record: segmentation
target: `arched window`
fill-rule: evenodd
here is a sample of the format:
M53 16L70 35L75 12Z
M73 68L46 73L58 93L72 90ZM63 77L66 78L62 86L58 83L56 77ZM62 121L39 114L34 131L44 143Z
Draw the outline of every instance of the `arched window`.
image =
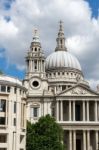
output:
M35 51L37 51L37 48L35 48Z

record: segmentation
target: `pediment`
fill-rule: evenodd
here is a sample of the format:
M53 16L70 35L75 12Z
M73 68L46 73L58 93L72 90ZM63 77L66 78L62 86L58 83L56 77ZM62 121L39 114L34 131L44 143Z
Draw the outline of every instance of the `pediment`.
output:
M58 94L60 96L99 96L99 94L96 92L92 90L91 89L81 85L78 85L74 86L66 90L65 90Z

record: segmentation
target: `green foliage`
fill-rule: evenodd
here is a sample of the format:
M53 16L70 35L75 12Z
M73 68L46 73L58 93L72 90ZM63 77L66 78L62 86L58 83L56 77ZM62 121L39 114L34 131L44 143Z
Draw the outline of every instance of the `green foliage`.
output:
M54 118L50 117L50 115L46 115L45 117L41 117L37 123L33 124L32 124L29 122L27 122L27 133L26 146L27 150L64 150L62 142L63 136L63 131L61 127L56 122Z

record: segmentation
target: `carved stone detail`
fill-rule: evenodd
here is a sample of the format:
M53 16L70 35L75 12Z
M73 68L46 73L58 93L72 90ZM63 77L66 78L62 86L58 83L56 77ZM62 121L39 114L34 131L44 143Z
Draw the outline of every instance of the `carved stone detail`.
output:
M81 94L87 94L87 91L83 89L79 88L81 89L79 89L75 88L77 89L72 89L71 94L78 94L76 95Z

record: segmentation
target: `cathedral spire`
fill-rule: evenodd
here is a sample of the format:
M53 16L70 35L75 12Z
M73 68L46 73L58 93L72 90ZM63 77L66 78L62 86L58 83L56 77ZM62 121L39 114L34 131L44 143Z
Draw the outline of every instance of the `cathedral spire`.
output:
M64 22L60 21L59 32L58 31L58 36L56 40L57 41L57 45L55 51L67 51L65 44L65 37L64 32L63 23Z
M33 36L34 34L33 38L33 42L40 42L39 38L39 34L37 29L36 28L33 32Z

